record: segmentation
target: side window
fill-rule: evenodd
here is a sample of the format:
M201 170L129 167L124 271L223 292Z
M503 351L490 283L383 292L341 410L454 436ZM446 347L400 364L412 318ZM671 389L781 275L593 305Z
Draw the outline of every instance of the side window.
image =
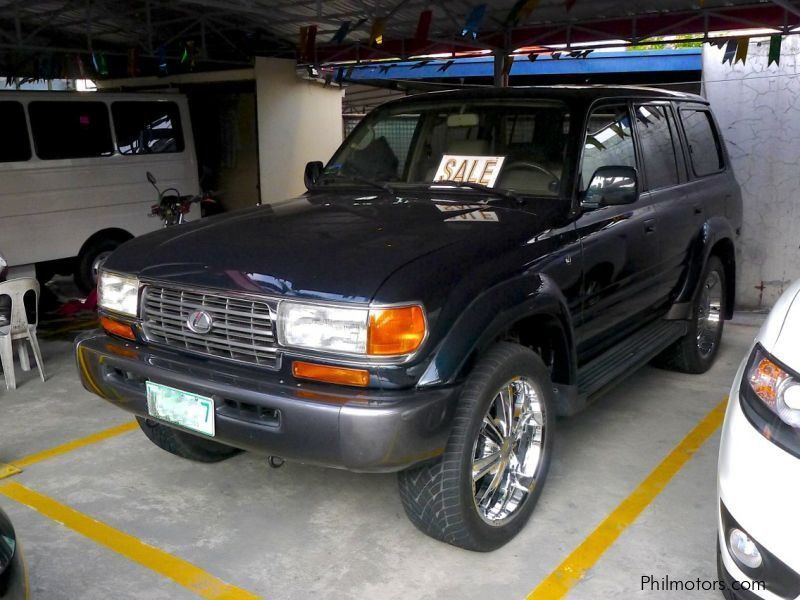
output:
M108 156L113 153L113 147L107 107L104 102L80 101L34 101L29 104L29 111L33 136L37 155L43 160Z
M675 130L670 109L665 105L638 105L634 108L638 140L640 144L648 190L653 190L679 184L678 168L673 140Z
M0 106L0 123L2 123L2 135L0 135L0 162L28 161L31 157L31 151L26 120L23 105L15 101L1 101Z
M627 106L623 104L606 106L595 109L588 118L582 163L580 189L586 190L595 171L601 166L623 166L636 167L636 159L631 127L631 122Z
M184 150L184 144L179 109L175 102L118 101L113 103L111 107L118 149L121 154L151 154L180 152Z
M716 173L724 168L724 161L719 137L714 126L713 120L709 111L702 109L680 109L680 115L687 141L690 159L695 175L702 176Z

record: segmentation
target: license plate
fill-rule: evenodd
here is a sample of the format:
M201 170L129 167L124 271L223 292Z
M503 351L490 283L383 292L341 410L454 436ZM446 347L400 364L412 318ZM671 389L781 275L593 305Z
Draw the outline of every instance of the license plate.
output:
M215 433L214 404L213 399L163 385L147 381L146 386L148 413L154 417L204 434L213 437Z

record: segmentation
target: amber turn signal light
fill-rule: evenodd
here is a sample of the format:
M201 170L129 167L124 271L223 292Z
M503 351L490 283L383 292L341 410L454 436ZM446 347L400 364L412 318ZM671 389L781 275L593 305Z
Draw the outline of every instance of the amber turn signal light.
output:
M426 325L423 311L420 306L413 306L379 309L371 309L369 317L368 345L367 354L384 356L408 354L416 350L423 342L426 331Z
M297 361L292 364L292 375L297 378L351 386L366 387L369 382L369 372L365 370L356 369L315 364L305 362Z
M135 341L136 337L131 326L128 324L112 319L108 317L102 316L100 319L100 324L103 329L110 334L130 340Z

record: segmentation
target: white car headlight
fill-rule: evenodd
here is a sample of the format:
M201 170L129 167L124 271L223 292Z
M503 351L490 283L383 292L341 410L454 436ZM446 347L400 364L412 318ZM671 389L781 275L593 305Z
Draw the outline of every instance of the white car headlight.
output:
M336 307L284 301L278 307L278 340L282 345L305 349L356 354L365 354L367 350L367 342L369 310L365 308Z
M98 282L98 305L103 309L111 311L128 316L136 317L138 312L138 301L139 283L138 278L101 271Z

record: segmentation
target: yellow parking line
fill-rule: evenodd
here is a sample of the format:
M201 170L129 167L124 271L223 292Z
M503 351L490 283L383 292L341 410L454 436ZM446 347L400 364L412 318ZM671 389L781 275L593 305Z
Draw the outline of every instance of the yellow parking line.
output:
M131 421L66 443L25 457L14 461L11 466L22 469L31 465L72 451L95 443L103 441L134 429L138 426L136 421Z
M13 481L0 484L0 494L18 502L65 526L99 544L169 579L190 590L203 598L218 600L252 600L260 597L227 583L186 561L147 544L136 538L90 517L51 498Z
M563 598L569 591L600 558L616 540L627 527L631 525L653 500L721 425L725 412L727 400L726 398L698 423L694 428L662 461L639 485L626 499L621 502L577 548L527 596L528 600L551 600Z

